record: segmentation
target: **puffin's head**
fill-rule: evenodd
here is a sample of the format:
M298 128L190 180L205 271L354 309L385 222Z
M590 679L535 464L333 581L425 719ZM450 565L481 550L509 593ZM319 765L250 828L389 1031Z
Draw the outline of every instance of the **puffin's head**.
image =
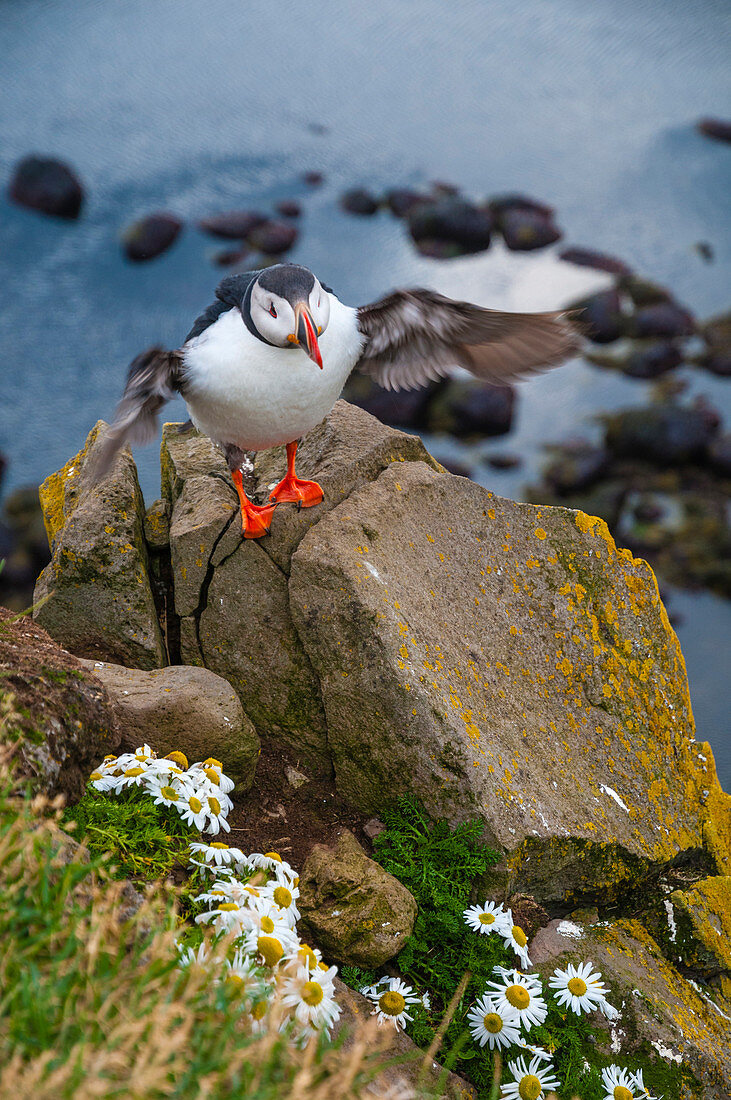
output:
M261 336L270 343L279 347L301 347L321 369L323 365L317 338L327 329L330 307L329 296L313 273L306 268L295 264L278 264L262 272L252 286L250 302L251 321Z

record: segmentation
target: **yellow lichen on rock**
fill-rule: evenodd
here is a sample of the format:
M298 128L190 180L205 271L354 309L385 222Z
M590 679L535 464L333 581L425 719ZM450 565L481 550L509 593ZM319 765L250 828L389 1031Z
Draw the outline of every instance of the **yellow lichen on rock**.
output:
M690 889L674 891L669 900L686 916L689 927L687 935L698 944L697 948L691 943L683 954L688 965L698 964L703 970L731 970L731 876L712 876L696 882Z
M51 548L76 503L79 477L87 458L89 451L101 430L107 427L101 419L90 432L82 449L59 470L48 476L39 488L39 495L46 532Z

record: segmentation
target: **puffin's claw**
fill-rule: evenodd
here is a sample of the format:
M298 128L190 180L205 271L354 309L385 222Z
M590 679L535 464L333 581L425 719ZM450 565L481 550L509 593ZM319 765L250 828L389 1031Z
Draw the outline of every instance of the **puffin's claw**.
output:
M317 482L299 479L288 472L270 494L270 500L279 503L291 502L297 504L298 508L315 506L323 501L324 495L322 488Z

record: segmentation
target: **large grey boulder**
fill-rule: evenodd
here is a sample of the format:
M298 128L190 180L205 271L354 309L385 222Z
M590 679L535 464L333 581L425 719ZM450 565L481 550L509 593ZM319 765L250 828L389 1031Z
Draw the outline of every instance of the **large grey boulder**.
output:
M342 963L370 968L379 967L398 954L413 929L417 911L415 898L398 880L369 858L351 832L343 828L334 847L315 845L306 861L301 873L299 906L303 922L328 956Z
M175 750L184 752L190 763L212 757L221 760L225 772L235 781L238 794L248 790L253 783L260 746L258 737L252 723L244 713L237 695L225 680L206 669L188 666L169 666L160 670L144 671L103 662L83 661L83 665L103 683L111 699L121 732L123 749L130 751L147 742L161 757Z
M35 602L43 601L33 616L58 642L78 655L149 669L165 664L166 654L150 582L148 554L144 536L144 505L135 466L129 450L119 454L109 475L90 489L85 476L97 443L104 435L108 427L100 420L89 434L83 450L44 482L39 491L53 559L40 575L35 589Z
M506 887L530 889L542 898L563 898L568 891L612 889L685 851L703 848L705 826L715 814L723 832L727 806L714 775L709 747L696 743L683 659L648 565L616 547L604 523L578 512L525 505L502 499L469 481L415 462L390 467L318 522L293 554L289 589L292 616L320 682L338 789L363 809L374 812L400 794L417 794L434 815L483 818L487 840L506 853Z

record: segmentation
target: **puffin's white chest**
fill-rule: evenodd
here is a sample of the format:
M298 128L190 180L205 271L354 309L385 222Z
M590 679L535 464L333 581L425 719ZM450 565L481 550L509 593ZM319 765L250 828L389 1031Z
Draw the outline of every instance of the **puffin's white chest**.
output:
M245 450L258 450L292 441L307 433L325 417L337 399L348 376L360 356L363 338L358 328L356 311L330 295L330 321L319 342L323 365L322 371L300 348L278 349L265 344L250 333L236 308L229 311L185 346L184 359L187 381L185 400L194 424L209 437L220 443L233 443Z

